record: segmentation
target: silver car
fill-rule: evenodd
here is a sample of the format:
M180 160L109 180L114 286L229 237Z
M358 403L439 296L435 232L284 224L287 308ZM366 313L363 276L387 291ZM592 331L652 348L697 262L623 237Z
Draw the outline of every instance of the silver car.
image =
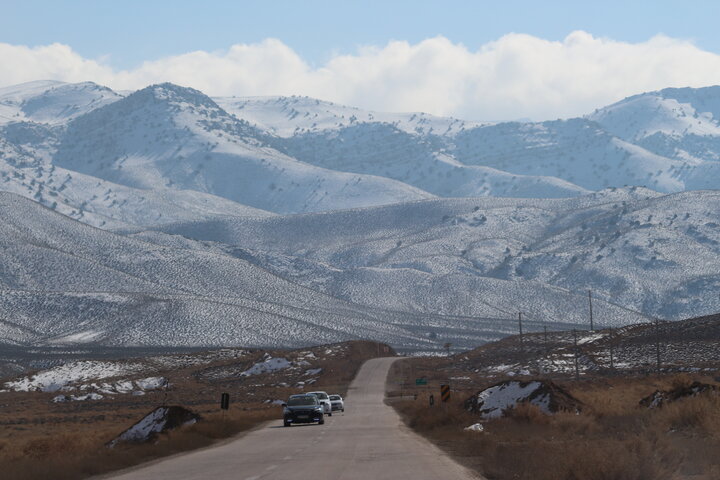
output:
M335 394L331 395L328 396L331 402L331 410L334 411L340 411L344 412L344 402L343 398L339 395Z
M328 416L332 416L332 405L329 396L326 392L322 391L316 391L312 392L308 392L309 394L313 394L317 396L324 409L324 413L328 415Z

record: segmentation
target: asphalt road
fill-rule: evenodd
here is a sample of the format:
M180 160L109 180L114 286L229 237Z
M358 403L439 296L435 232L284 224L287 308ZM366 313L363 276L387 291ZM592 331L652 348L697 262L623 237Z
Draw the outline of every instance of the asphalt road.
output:
M383 402L388 371L395 358L379 358L366 361L351 385L346 400L346 412L327 417L324 425L311 424L283 427L281 419L221 446L201 450L128 471L110 478L126 480L206 480L257 480L264 479L363 480L400 479L423 480L479 478L456 463L427 441L405 427L394 410Z

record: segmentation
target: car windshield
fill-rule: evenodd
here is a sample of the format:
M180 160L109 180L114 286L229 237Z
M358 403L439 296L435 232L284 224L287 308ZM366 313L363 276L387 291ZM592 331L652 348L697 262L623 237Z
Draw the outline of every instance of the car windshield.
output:
M336 395L330 395L330 400L335 400L339 401L340 400L340 396Z
M328 399L328 395L324 393L320 392L313 392L319 399L323 399L327 400Z
M289 399L287 403L288 406L297 406L312 405L316 405L317 401L315 397L309 396L305 396L303 397L294 397Z

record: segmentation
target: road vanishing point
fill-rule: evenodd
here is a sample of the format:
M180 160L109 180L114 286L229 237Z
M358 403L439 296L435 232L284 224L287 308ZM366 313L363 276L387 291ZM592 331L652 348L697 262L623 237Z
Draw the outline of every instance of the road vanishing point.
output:
M406 427L394 409L384 403L386 380L391 364L399 359L390 357L368 360L361 368L349 389L346 401L346 413L327 417L324 425L311 424L283 428L280 411L277 420L222 445L196 451L126 470L118 475L102 477L117 480L272 480L312 479L317 480L399 480L476 479L481 478L455 462L435 446Z

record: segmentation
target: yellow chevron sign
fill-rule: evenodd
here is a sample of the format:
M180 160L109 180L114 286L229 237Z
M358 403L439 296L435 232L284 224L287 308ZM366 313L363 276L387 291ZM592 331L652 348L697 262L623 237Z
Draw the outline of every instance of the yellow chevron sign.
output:
M448 385L441 385L440 390L441 388L441 398L443 402L446 402L450 400L450 386Z

